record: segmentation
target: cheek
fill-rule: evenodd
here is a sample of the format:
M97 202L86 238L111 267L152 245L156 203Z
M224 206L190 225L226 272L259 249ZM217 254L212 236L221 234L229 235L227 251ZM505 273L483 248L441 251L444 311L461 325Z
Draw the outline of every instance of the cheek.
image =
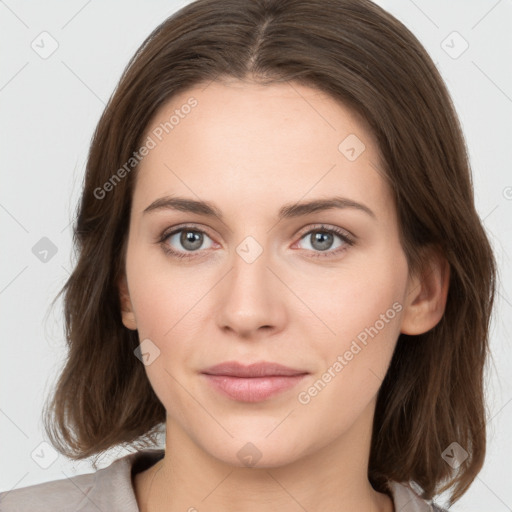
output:
M383 289L380 294L374 292L367 295L365 302L355 302L350 299L350 293L336 296L339 302L337 316L333 313L330 317L336 336L310 337L315 343L315 349L319 362L316 373L299 391L297 400L308 416L322 422L325 437L333 437L345 430L356 420L376 397L389 366L400 330L401 303L392 300L398 295L391 289Z
M141 339L146 338L158 340L163 339L165 334L171 329L176 322L179 314L179 303L176 299L176 292L172 293L169 288L162 282L154 282L151 280L146 280L135 286L132 301L136 314L138 331Z
M182 270L168 262L158 249L144 247L143 243L134 241L128 252L126 264L132 304L135 312L139 334L141 341L146 338L163 341L171 334L174 327L187 313L194 298L197 282L186 278Z
M400 323L402 304L396 299L397 295L391 287L379 290L371 289L367 295L360 294L360 300L354 300L349 287L346 294L340 294L332 301L337 303L334 309L329 300L329 312L324 311L325 322L335 334L330 336L328 333L320 338L311 334L309 338L316 341L315 345L324 367L319 369L321 373L326 373L325 378L326 382L337 381L332 387L352 393L364 393L364 389L374 389L374 384L379 384L376 380L382 380L387 370L400 330Z
M316 406L327 407L335 403L351 410L365 405L377 392L387 371L400 331L403 294L407 284L407 266L405 255L399 250L377 251L365 260L360 260L349 269L344 269L338 277L333 276L329 286L322 294L318 293L318 288L305 299L309 304L314 304L319 308L314 312L323 320L322 324L315 318L308 337L313 343L323 365L319 370L319 379L310 391L306 390L305 401L316 401ZM318 336L319 324L322 328L323 336Z
M210 317L205 310L208 300L207 293L209 288L201 278L176 267L157 268L153 265L138 265L134 258L132 278L130 285L140 341L148 339L155 345L154 351L160 355L151 365L146 366L147 374L154 391L165 406L170 399L175 405L182 398L179 392L180 386L176 387L170 384L182 381L186 373L196 368L198 355L209 346L200 342L205 331L205 324Z
M383 260L372 262L369 258L356 264L342 268L324 279L317 280L302 288L301 292L305 303L309 305L314 316L309 315L310 325L324 333L322 337L323 343L331 337L333 343L328 343L339 351L350 345L350 341L358 337L364 342L369 330L375 334L375 329L384 334L381 338L387 338L389 330L398 335L400 311L404 308L401 303L407 283L407 269L405 261L400 261L401 257L397 255L387 261Z
M172 410L179 415L190 405L187 401L187 394L182 392L180 384L183 380L184 369L193 365L194 346L190 342L191 336L194 336L192 329L198 330L197 315L200 310L199 298L194 291L198 289L199 283L193 284L188 280L188 286L178 270L169 275L169 269L165 272L150 265L137 267L137 263L134 258L130 285L133 306L136 314L139 337L141 343L148 338L151 342L150 348L158 354L150 364L145 366L147 377L156 395L167 410Z

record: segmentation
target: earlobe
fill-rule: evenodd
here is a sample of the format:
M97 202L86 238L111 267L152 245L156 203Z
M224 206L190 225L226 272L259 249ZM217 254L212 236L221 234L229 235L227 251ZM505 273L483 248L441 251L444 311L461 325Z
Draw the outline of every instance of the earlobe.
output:
M411 280L405 301L406 306L402 318L401 333L411 335L418 335L427 332L438 324L444 313L448 294L450 277L450 265L446 259L440 251L431 251L431 255L420 275Z
M122 321L124 326L132 330L137 330L137 326L135 316L128 289L126 276L124 273L118 282L118 286L121 309Z

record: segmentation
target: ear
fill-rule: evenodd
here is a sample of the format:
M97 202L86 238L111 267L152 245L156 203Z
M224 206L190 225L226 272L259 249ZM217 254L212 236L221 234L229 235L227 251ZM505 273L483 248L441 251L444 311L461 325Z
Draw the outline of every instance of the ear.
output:
M409 282L402 319L401 334L416 335L424 333L436 326L444 314L449 287L450 273L450 265L440 250L430 248L426 253L427 258L423 267Z
M126 274L123 274L118 282L118 286L121 308L122 321L125 327L132 330L137 330L137 326L132 304L131 301L127 284Z

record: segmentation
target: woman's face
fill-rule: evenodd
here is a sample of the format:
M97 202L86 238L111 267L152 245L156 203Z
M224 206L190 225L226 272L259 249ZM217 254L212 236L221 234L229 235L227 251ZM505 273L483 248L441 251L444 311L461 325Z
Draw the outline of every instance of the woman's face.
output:
M197 86L176 96L156 114L147 130L133 199L125 264L130 303L122 315L125 326L138 331L150 383L167 411L167 421L202 450L222 461L241 466L248 454L262 466L282 465L336 443L368 439L377 394L387 370L401 328L403 309L409 292L408 267L399 239L397 217L391 193L383 178L377 144L360 119L339 103L315 89L291 83L263 86L233 81ZM207 377L204 373L211 366L230 361L243 364L272 361L306 374L301 377L269 377L266 382ZM336 198L340 202L330 208L302 206ZM240 390L227 394L215 385L216 381ZM288 387L271 395L264 392L282 382ZM168 199L185 201L173 208Z

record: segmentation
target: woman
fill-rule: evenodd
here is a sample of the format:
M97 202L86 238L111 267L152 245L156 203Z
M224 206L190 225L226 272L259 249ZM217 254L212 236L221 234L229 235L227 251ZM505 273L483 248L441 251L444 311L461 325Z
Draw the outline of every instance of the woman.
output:
M91 146L75 231L79 260L64 288L69 357L45 415L47 434L58 451L78 461L120 445L142 448L93 473L0 494L3 510L122 510L149 512L188 510L359 510L372 511L441 510L431 500L448 489L453 503L463 495L482 467L485 455L483 374L495 285L495 258L475 208L468 160L460 125L444 83L423 46L400 22L368 0L199 0L182 8L153 31L129 63L98 125ZM165 449L150 449L161 427L165 429Z

